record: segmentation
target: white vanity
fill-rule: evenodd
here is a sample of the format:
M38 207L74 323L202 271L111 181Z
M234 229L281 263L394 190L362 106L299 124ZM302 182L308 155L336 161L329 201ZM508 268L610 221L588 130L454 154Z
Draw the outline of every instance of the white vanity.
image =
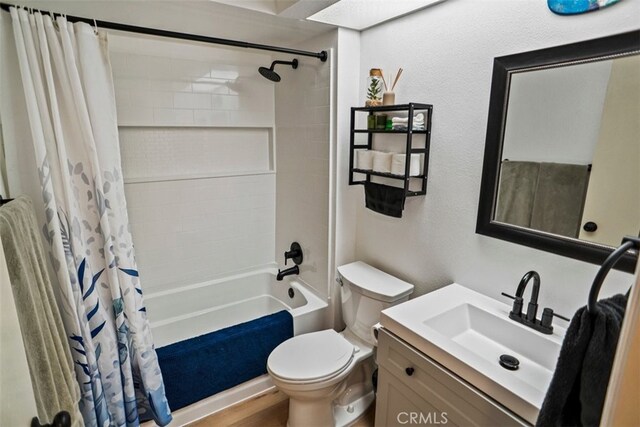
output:
M534 424L552 376L567 325L555 324L553 334L545 335L508 318L510 306L457 284L453 284L382 312L377 359L379 366L376 426L388 426L414 424L427 425L525 425ZM510 370L500 364L501 354L517 359L518 370Z

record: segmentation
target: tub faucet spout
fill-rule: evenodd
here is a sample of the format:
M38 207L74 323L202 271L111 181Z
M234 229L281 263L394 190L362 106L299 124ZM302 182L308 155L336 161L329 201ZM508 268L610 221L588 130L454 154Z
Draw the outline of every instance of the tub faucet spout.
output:
M298 265L294 265L293 267L283 270L278 270L277 276L276 279L278 281L282 281L285 276L292 275L298 275L299 273L299 269Z

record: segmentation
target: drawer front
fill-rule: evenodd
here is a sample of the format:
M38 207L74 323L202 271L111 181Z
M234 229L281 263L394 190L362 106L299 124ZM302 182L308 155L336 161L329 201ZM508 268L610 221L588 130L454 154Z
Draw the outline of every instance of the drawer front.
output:
M379 343L377 359L380 366L403 383L413 392L423 400L429 402L428 410L446 412L449 422L458 425L485 426L495 426L530 425L525 421L509 411L474 387L459 378L384 329L379 332Z

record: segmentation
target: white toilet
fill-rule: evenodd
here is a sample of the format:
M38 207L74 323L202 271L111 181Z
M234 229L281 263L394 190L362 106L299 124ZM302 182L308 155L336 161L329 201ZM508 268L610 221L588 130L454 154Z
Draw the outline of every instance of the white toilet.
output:
M374 399L372 376L375 366L374 355L375 340L371 329L379 320L380 312L386 308L408 300L414 286L366 264L360 261L338 267L341 284L342 312L347 329L339 333L331 329L295 336L276 347L268 358L267 367L274 384L290 398L288 427L306 426L348 426L362 416Z

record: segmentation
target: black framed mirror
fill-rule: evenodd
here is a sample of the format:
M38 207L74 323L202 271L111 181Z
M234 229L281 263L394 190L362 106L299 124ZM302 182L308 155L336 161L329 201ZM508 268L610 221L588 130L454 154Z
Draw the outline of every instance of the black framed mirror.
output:
M640 232L640 30L602 38L495 58L493 72L476 232L481 234L592 263L601 264L626 235L638 236ZM635 269L635 257L629 252L615 267L630 273Z

